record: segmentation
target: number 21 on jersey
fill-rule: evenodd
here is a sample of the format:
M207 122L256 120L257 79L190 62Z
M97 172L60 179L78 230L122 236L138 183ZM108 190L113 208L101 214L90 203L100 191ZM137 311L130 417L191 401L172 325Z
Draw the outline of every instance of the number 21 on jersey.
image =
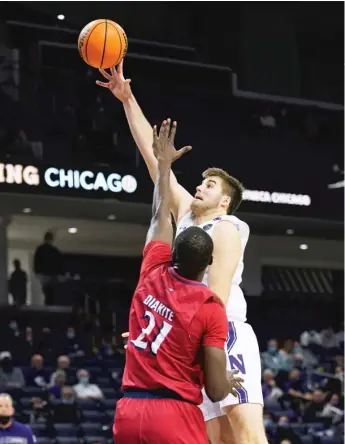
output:
M147 318L148 324L146 328L143 328L141 333L136 340L131 340L131 342L134 346L142 350L147 350L147 347L150 347L152 354L156 355L159 348L166 338L170 331L172 327L172 325L164 321L158 333L155 338L152 342L144 339L152 333L156 325L156 320L152 312L148 311L145 311L144 318Z

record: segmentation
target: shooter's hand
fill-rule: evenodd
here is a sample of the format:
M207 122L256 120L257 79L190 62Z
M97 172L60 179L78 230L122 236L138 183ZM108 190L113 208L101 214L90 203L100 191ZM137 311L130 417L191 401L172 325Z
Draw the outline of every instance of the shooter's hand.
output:
M130 98L132 94L130 85L131 79L125 79L123 73L123 59L118 66L110 68L110 73L103 69L99 69L100 73L109 81L107 82L102 82L97 80L96 84L104 88L108 88L112 93L116 97L122 102L124 102Z

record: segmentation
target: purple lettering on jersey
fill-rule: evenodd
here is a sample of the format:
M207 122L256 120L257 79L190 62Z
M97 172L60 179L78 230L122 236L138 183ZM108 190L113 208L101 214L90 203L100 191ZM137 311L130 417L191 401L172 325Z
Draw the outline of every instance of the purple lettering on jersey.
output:
M213 221L217 221L222 220L222 217L220 216L217 217L213 219Z
M230 365L232 370L237 369L243 374L246 374L246 371L243 356L242 354L237 354L237 357L233 355L229 355L229 359Z

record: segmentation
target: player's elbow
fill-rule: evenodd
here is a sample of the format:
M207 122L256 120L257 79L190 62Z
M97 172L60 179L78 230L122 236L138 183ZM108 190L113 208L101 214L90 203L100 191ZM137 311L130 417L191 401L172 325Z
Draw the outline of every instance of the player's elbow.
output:
M225 388L216 383L217 384L205 384L205 391L208 397L213 403L222 401L227 395Z

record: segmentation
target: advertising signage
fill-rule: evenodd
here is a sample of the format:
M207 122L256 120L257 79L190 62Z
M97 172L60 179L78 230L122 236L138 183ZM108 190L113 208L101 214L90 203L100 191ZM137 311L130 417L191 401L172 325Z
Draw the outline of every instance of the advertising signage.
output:
M67 197L114 199L122 201L151 204L153 187L146 168L130 171L119 168L78 168L70 166L12 163L1 162L0 167L0 192L30 194L36 194ZM250 178L250 186L245 190L240 210L255 213L273 214L290 216L318 218L333 220L341 220L343 216L343 190L332 190L315 186L308 188L302 183L296 185L296 181L287 188L277 182L265 180L256 181ZM196 174L188 174L188 177L183 175L179 179L182 185L192 192L202 178Z

